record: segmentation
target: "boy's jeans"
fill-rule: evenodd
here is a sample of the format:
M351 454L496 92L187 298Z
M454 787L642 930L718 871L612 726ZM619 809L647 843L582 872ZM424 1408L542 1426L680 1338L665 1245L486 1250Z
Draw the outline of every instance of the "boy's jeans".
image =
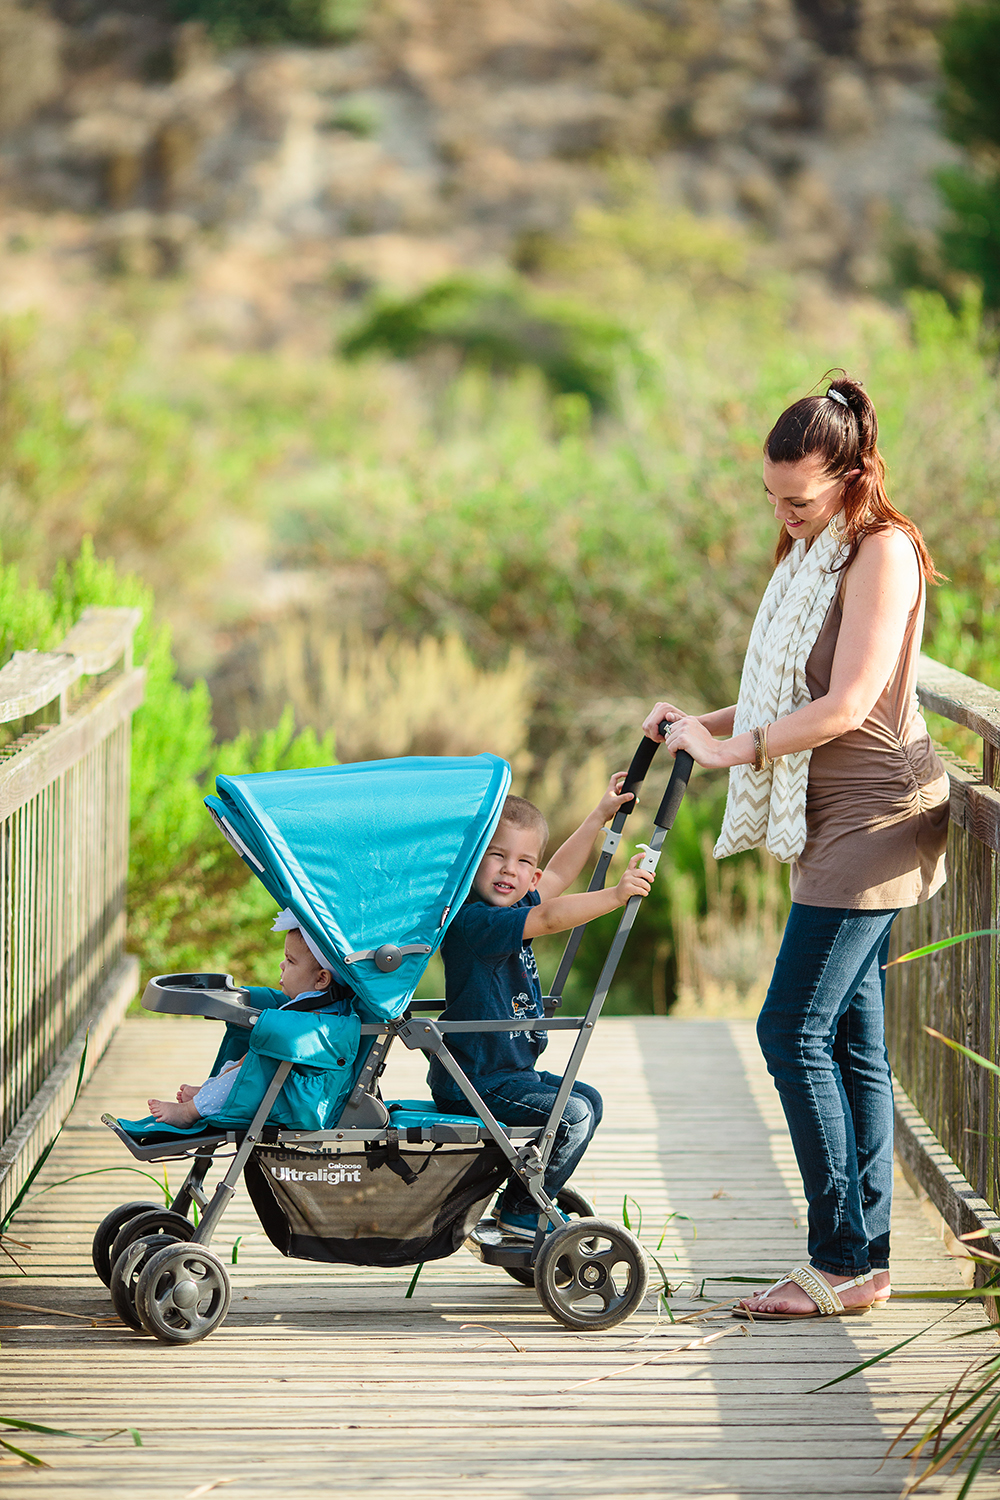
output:
M852 1276L887 1267L893 1173L893 1108L890 1072L884 1037L884 996L890 932L897 911L832 909L793 904L765 1003L757 1023L758 1040L780 1096L808 1202L808 1246L812 1266L830 1274Z
M550 1073L526 1070L492 1077L488 1086L483 1080L473 1080L484 1101L500 1122L512 1126L540 1125L547 1119L562 1079ZM602 1117L603 1109L601 1097L595 1088L579 1081L574 1084L556 1131L555 1141L544 1179L545 1190L553 1200L578 1165ZM537 1207L517 1177L508 1180L501 1202L501 1213L522 1215L537 1212ZM471 1105L464 1101L460 1104L447 1104L448 1112L474 1114Z

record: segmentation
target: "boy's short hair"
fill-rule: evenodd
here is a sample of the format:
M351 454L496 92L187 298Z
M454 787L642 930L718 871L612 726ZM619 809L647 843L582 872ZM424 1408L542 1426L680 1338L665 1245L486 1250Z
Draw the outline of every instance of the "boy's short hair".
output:
M505 801L499 824L507 823L516 828L537 833L540 841L539 854L539 863L545 850L549 837L549 829L545 818L539 809L527 799L514 795L508 795Z

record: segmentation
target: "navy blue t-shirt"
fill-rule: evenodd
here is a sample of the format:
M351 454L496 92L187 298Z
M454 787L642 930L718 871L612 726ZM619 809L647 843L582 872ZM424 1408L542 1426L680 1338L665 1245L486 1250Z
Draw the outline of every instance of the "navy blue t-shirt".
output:
M542 1018L543 1011L537 966L530 942L522 938L528 910L540 902L538 891L531 890L512 907L496 907L473 895L466 901L453 920L442 945L446 1005L441 1020L481 1020ZM495 1076L533 1069L548 1040L545 1032L493 1031L477 1033L447 1033L445 1038L448 1048L475 1085L486 1084ZM428 1078L434 1098L454 1102L464 1096L436 1058L431 1059Z

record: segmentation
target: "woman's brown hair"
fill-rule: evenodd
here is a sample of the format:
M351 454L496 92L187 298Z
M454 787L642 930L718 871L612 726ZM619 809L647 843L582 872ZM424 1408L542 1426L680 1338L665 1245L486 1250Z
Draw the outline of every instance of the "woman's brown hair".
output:
M864 538L892 526L908 534L917 552L925 579L930 582L941 580L917 525L893 506L886 491L886 465L877 447L878 425L874 406L861 384L846 377L842 371L823 378L828 390L842 397L827 394L804 397L785 410L770 431L764 443L764 454L771 463L796 463L815 455L822 459L824 473L835 479L844 478L843 513L844 542L850 551L839 567L850 567ZM783 526L774 552L776 565L790 552L794 540Z

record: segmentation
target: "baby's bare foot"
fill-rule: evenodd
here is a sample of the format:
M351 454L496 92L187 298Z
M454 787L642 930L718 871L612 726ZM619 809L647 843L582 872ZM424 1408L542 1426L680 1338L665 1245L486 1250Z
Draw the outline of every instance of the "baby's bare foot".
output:
M200 1119L200 1115L192 1102L171 1102L149 1099L148 1104L151 1113L155 1118L163 1123L175 1126L183 1127L192 1125Z
M182 1084L178 1090L176 1096L177 1101L183 1103L190 1102L200 1090L201 1085L192 1085Z

